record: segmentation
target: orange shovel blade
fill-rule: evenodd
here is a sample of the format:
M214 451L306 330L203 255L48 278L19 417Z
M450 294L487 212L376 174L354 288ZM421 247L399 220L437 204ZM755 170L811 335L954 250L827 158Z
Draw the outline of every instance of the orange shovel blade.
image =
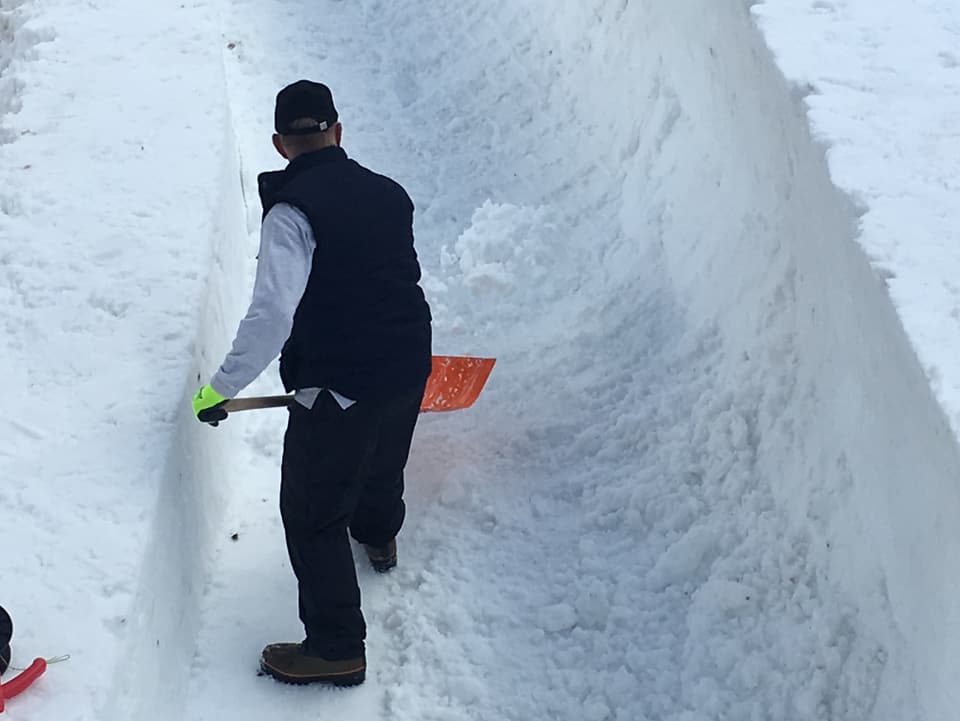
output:
M461 356L435 356L432 360L432 372L428 379L420 412L449 411L467 408L475 402L492 370L496 359Z

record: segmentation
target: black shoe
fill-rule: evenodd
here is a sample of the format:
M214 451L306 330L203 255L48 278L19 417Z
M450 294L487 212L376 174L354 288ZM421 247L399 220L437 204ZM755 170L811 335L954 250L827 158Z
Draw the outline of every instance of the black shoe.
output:
M373 567L377 572L382 573L386 572L397 566L397 543L395 538L386 545L381 547L376 547L364 544L364 548Z
M329 661L317 656L311 656L304 653L301 643L277 643L266 646L262 652L260 664L261 672L268 675L281 682L293 684L302 684L321 683L344 687L358 685L364 682L366 666L364 656L354 659Z
M4 673L7 669L9 665L11 657L11 651L10 644L13 634L13 623L8 613L0 606L0 674Z
M370 560L370 564L377 573L384 573L397 566L397 539L394 539L385 546L369 546L364 544L363 549L367 552L367 556Z

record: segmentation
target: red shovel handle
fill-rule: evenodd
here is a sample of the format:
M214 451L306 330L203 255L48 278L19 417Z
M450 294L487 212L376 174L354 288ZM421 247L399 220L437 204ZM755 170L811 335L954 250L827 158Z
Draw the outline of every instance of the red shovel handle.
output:
M29 667L8 682L0 684L0 711L3 711L3 699L9 699L18 695L24 691L37 679L44 673L47 667L46 661L42 658L36 658Z

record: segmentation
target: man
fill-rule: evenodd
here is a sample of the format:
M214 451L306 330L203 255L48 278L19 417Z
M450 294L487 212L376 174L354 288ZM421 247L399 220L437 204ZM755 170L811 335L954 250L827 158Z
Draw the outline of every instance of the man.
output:
M413 242L413 203L400 185L357 164L341 148L342 130L329 88L303 79L281 90L276 99L274 146L289 163L285 170L261 174L258 182L264 212L253 300L219 372L193 396L193 408L199 419L214 425L227 416L221 406L247 385L280 353L280 375L286 390L295 392L285 436L281 472L280 507L290 559L299 584L299 613L307 634L303 642L270 644L262 651L261 670L279 680L296 683L360 684L365 679L365 626L348 534L364 546L374 568L384 572L396 565L396 535L404 520L403 472L431 364L431 315L419 283L420 270Z

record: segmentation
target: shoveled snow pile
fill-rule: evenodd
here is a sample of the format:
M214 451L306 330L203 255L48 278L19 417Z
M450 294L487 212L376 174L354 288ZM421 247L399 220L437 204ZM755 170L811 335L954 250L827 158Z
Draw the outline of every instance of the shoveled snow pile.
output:
M901 8L861 0L633 3L599 0L591 3L238 0L68 3L64 0L0 0L0 373L6 381L0 447L0 601L15 618L14 659L71 654L6 710L11 719L469 719L942 721L955 715L960 601L952 560L960 550L960 456L957 451L960 376L950 365L957 322L950 192L956 183L956 40L960 11L932 1ZM274 93L302 76L333 87L352 157L403 182L417 204L417 241L434 316L436 352L496 355L498 366L474 409L422 418L408 471L408 522L400 537L400 567L383 577L359 564L368 625L368 681L349 691L285 687L254 675L260 647L300 636L295 590L276 506L284 413L241 414L212 430L189 414L188 394L221 360L245 307L257 250L256 172L281 167L269 144ZM278 391L274 368L246 392Z

